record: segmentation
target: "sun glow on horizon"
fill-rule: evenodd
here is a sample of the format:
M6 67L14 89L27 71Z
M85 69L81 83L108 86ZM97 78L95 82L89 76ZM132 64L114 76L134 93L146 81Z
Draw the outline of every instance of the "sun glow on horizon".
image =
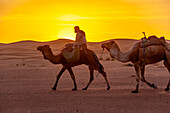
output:
M164 0L155 0L157 1L149 0L145 1L145 0L140 1L132 0L114 0L116 1L108 0L103 1L93 0L95 1L87 0L82 0L81 2L77 0L65 0L61 1L51 0L47 1L35 0L2 0L0 3L1 7L0 14L0 38L1 36L0 43L9 43L23 40L46 41L55 40L60 38L64 38L68 39L75 40L74 26L78 25L81 29L85 31L86 35L87 41L92 42L97 42L115 38L141 39L143 36L142 32L146 32L147 36L154 35L159 36L165 36L166 39L170 39L170 11L169 7L170 5L170 1Z
M75 40L75 38L74 27L66 26L68 27L64 27L59 30L58 31L57 36L56 37L60 38L64 38L68 39Z

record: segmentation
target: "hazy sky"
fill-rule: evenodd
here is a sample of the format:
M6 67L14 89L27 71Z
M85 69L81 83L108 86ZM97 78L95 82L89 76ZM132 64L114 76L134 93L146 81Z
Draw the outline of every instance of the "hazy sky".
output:
M86 32L87 41L101 41L109 39L118 38L128 38L139 39L143 36L142 32L145 31L147 35L165 36L166 39L170 38L170 0L71 0L10 0L0 0L0 43L5 43L14 42L22 40L29 40L44 41L55 40L59 38L68 38L73 39L75 38L74 27L76 25L80 26L80 28Z

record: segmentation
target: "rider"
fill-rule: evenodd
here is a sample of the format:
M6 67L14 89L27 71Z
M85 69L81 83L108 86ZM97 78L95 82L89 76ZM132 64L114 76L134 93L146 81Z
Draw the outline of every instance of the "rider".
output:
M81 50L86 50L87 48L87 44L86 46L87 40L86 42L85 32L82 30L80 30L79 26L75 26L74 28L76 35L76 39L74 43L74 47L79 46L83 49Z

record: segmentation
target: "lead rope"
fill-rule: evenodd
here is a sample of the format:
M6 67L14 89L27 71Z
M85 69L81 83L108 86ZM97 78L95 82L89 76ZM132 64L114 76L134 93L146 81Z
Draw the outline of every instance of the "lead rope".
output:
M101 59L102 53L103 55L104 48L103 48L99 59ZM99 71L96 76L97 78L99 74Z

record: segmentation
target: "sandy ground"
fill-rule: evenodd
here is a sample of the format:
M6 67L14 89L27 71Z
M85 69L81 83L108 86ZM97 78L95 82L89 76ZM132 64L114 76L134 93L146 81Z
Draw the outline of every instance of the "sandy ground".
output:
M102 60L100 61L104 67L111 87L109 91L106 90L107 87L103 77L99 74L96 78L97 72L95 72L95 78L87 91L80 90L85 87L89 80L89 74L88 67L85 65L78 66L73 68L76 77L76 81L78 86L78 91L72 91L73 83L69 74L66 70L60 80L56 91L52 91L51 88L54 85L56 77L62 66L60 65L54 65L50 63L42 58L41 54L34 50L34 55L29 48L26 55L23 50L17 50L10 45L6 46L2 45L0 53L1 57L0 58L0 113L170 113L170 92L163 92L167 84L170 77L168 71L163 67L162 62L155 64L147 66L145 75L147 80L157 85L158 89L154 89L141 82L140 83L140 88L138 94L132 94L131 91L134 90L136 85L135 74L134 67L124 66L124 64L117 61L112 61ZM110 57L106 51L103 55L103 59ZM94 45L92 50L99 47L99 45ZM96 50L97 55L100 56L100 50ZM127 44L124 48L129 47ZM32 46L38 46L36 44Z

